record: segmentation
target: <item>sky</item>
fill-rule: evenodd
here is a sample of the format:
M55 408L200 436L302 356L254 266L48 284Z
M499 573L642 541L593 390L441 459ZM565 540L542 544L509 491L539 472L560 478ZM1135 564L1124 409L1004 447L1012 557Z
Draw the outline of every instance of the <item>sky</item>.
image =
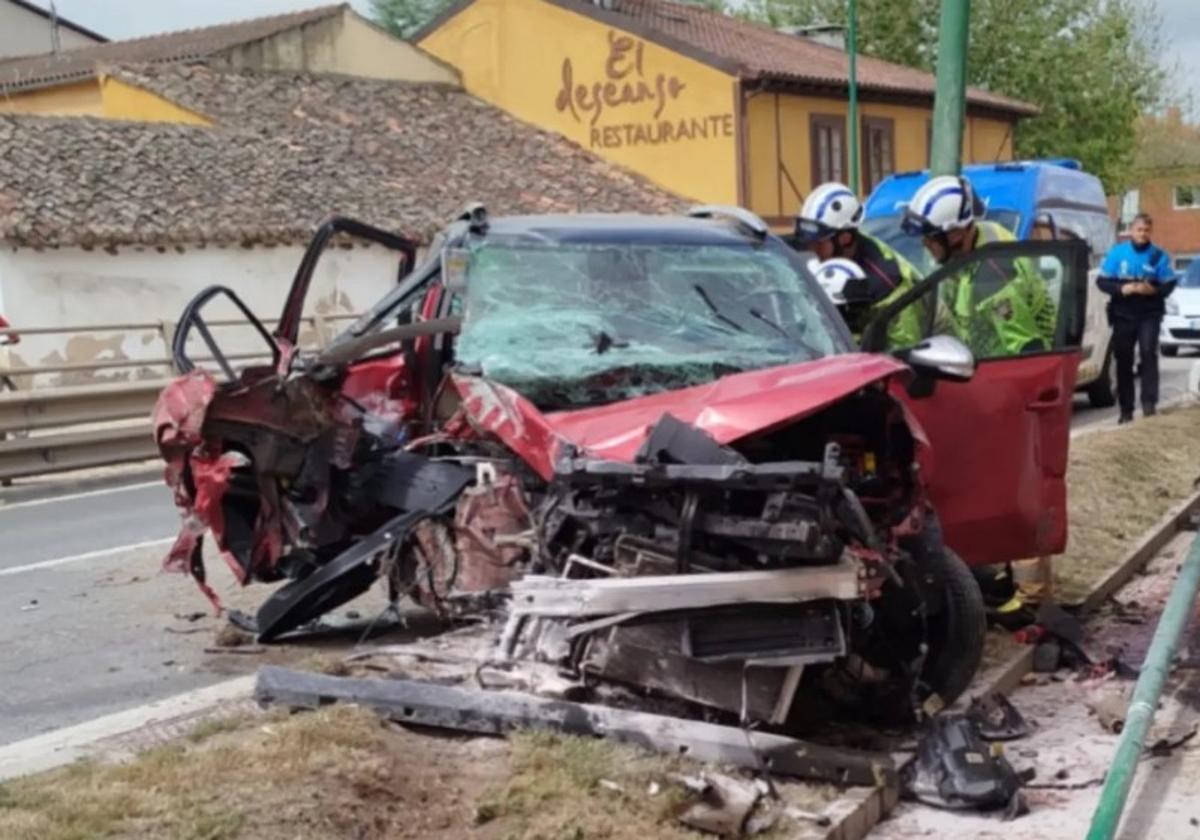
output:
M337 0L55 0L59 14L111 38L125 38L240 19L276 14L325 4ZM1200 0L1136 0L1149 6L1156 5L1165 22L1160 47L1166 66L1179 68L1173 79L1183 92L1190 93L1196 104L1200 105ZM369 11L370 0L351 0L354 7L365 14ZM45 8L50 0L31 0ZM1200 117L1200 106L1192 114Z

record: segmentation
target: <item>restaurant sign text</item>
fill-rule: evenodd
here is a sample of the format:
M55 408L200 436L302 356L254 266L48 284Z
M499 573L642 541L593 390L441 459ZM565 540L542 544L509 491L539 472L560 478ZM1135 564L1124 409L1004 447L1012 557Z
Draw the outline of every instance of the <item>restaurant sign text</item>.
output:
M608 35L608 52L602 68L595 68L592 75L576 74L575 64L570 56L564 58L561 71L561 86L555 100L556 109L561 113L569 113L575 121L589 127L589 147L610 149L647 145L657 145L735 136L732 113L701 114L695 117L680 113L679 101L688 90L687 83L675 75L646 69L645 42L609 30ZM645 118L645 109L653 108L649 121ZM641 119L634 117L635 111L641 111Z

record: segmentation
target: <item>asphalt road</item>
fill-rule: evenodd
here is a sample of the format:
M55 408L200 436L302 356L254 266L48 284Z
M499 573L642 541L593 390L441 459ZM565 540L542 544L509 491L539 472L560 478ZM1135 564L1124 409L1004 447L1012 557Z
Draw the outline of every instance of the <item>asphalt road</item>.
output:
M189 577L161 572L162 560L180 521L166 486L156 482L96 489L36 501L5 504L0 491L0 746L252 672L263 662L286 663L311 658L315 649L347 649L369 635L378 643L396 642L403 631L393 624L375 621L386 602L376 589L347 609L338 627L294 646L282 645L257 653L240 648L232 652L212 652L221 622ZM207 545L206 557L209 579L225 605L253 612L272 589L264 586L239 587L226 565ZM351 609L357 617L344 618Z
M0 570L8 569L170 538L175 534L179 519L170 494L162 480L53 497L42 500L0 506L0 530L4 548L0 555Z
M1160 399L1164 405L1183 399L1187 394L1190 371L1194 365L1200 364L1200 356L1185 355L1177 358L1160 357ZM1072 428L1076 431L1104 424L1115 424L1120 411L1115 407L1107 409L1091 409L1085 396L1077 395L1075 403L1075 411L1072 421Z
M84 493L67 493L37 501L6 504L0 496L0 745L175 694L253 670L262 658L229 655L214 657L205 653L218 626L207 603L187 578L160 573L161 559L178 526L178 518L165 485L140 479L138 484L103 487ZM264 587L238 588L222 562L209 559L210 577L228 604L252 610L270 590ZM1194 358L1162 359L1163 401L1184 396ZM1092 410L1079 400L1073 427L1079 429L1115 422L1116 409Z

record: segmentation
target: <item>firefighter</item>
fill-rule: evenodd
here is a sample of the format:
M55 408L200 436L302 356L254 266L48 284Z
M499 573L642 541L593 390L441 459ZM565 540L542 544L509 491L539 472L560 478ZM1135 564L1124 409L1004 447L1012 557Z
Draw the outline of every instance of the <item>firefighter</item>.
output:
M794 242L798 249L812 251L823 264L833 259L850 260L862 270L870 305L861 315L861 324L850 326L856 335L867 322L895 300L920 282L922 276L907 260L884 243L860 230L863 208L855 194L845 185L831 181L818 187L807 197L796 220ZM903 309L889 326L888 336L890 348L912 347L922 339L920 307L915 305Z
M992 259L943 282L935 331L952 333L968 344L978 357L990 357L1044 351L1053 348L1057 321L1057 307L1051 299L1044 278L1026 257L1010 261ZM983 209L966 177L940 176L933 178L917 191L905 212L901 227L907 234L921 236L925 248L940 265L984 245L1016 241L1016 237L1002 225L979 218Z

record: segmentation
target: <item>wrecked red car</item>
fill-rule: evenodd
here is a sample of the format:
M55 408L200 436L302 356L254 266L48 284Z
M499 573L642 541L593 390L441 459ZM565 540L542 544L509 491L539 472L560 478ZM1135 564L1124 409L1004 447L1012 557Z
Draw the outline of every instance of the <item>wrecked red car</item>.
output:
M240 581L284 582L260 607L254 628L265 642L296 629L383 581L391 595L449 614L495 610L506 617L497 655L538 658L574 673L774 724L794 719L809 696L871 710L890 697L911 708L935 694L948 702L964 691L980 660L985 627L981 592L968 567L1061 552L1066 538L1063 476L1087 267L1086 247L1068 241L992 245L934 274L867 328L860 350L797 253L744 210L700 207L687 217L561 216L492 218L475 205L450 224L419 265L414 243L355 221L334 218L320 227L304 258L273 334L227 288L209 288L187 307L175 340L175 361L184 374L165 390L154 413L157 438L184 524L167 562L206 586L200 546L208 532ZM970 274L983 296L1014 274L1002 269L1019 259L1036 261L1059 302L1059 331L1051 352L976 360L966 345L941 336L885 354L886 324L907 306L922 306L932 332L936 303L951 284ZM339 236L361 237L396 251L399 281L395 289L319 354L296 349L305 296L320 254ZM273 361L236 370L204 319L205 305L220 297L233 301L263 340ZM216 361L214 372L196 367L188 349L200 341Z

